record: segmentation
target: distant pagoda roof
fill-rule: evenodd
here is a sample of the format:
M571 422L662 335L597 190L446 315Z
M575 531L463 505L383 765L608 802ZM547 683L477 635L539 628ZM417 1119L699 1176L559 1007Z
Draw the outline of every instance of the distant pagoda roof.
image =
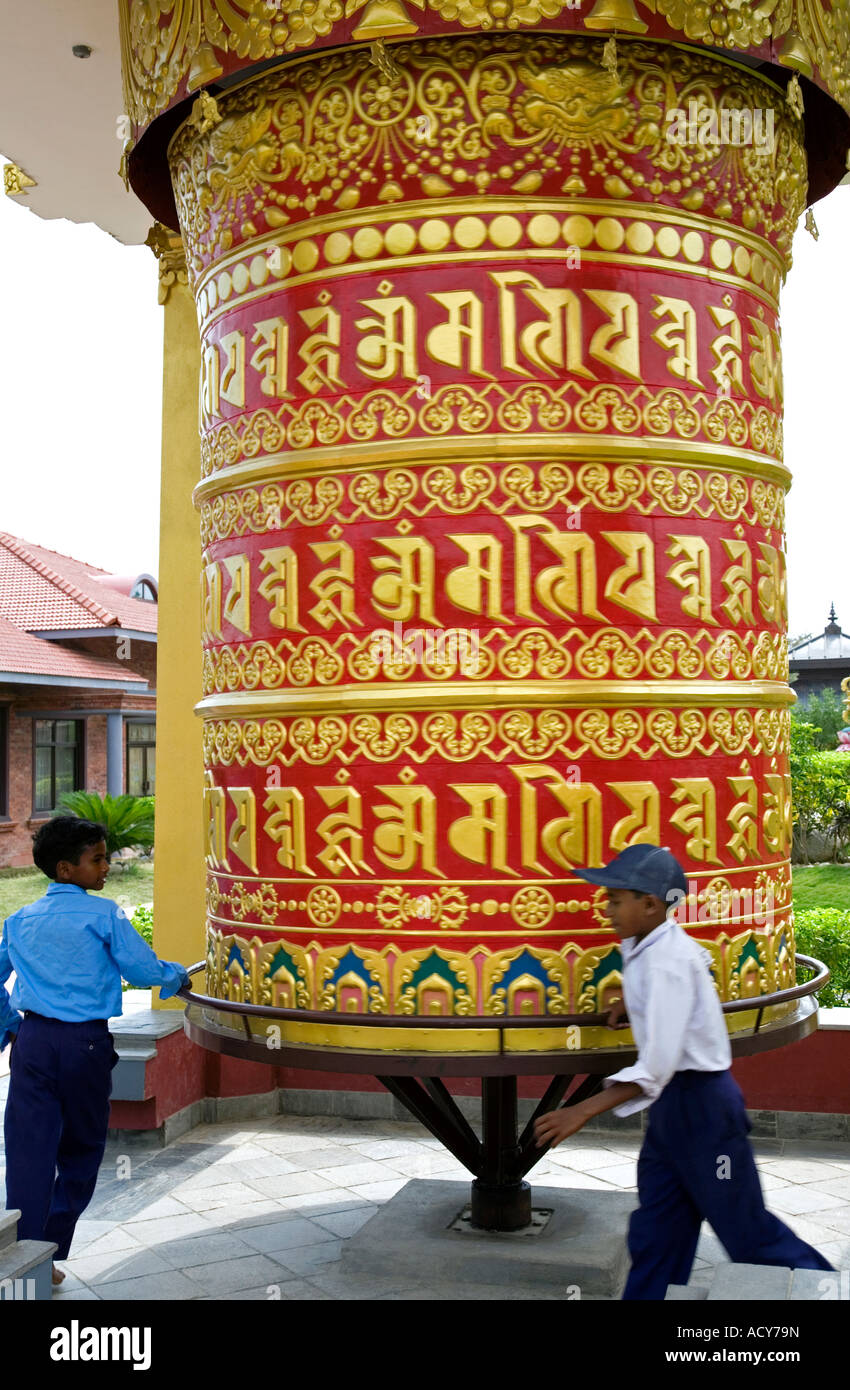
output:
M791 670L798 671L816 664L821 667L846 666L850 661L850 635L843 632L837 621L834 605L830 607L829 620L822 634L805 638L789 647L789 662Z

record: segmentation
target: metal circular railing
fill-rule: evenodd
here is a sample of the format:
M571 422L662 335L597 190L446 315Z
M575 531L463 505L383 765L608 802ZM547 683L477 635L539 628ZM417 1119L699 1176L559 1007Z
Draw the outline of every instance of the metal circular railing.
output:
M423 1027L449 1030L475 1028L503 1029L554 1027L579 1025L585 1027L606 1026L608 1013L504 1016L484 1015L405 1015L370 1014L286 1008L230 1001L181 989L177 995L187 1002L242 1016L246 1032L250 1036L247 1018L252 1017L308 1023L338 1024L357 1026L406 1028ZM829 981L830 972L826 965L814 958L798 954L795 962L814 972L812 978L801 984L768 994L722 1003L723 1013L758 1011L753 1033L759 1032L765 1009L816 993ZM206 968L206 961L201 961L188 968L187 973L191 976Z

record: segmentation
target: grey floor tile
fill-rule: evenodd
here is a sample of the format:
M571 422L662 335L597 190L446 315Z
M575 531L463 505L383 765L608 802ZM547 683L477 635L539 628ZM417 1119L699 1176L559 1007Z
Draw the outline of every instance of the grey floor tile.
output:
M801 1186L790 1185L786 1188L769 1193L769 1208L781 1214L795 1215L813 1213L841 1206L841 1198L827 1192L813 1190L811 1185Z
M256 1253L255 1249L234 1235L223 1233L205 1235L179 1240L164 1242L155 1247L156 1254L172 1268L182 1270L205 1263L250 1256Z
M339 1260L342 1247L342 1241L333 1240L323 1244L315 1244L294 1249L288 1249L268 1252L270 1258L274 1258L283 1267L290 1270L295 1274L309 1276L311 1271L322 1265L332 1263Z
M601 1180L619 1188L628 1188L636 1186L637 1179L636 1162L628 1162L604 1167L598 1171L598 1176Z
M172 1302L192 1300L202 1297L205 1291L199 1284L177 1271L168 1270L166 1273L113 1282L98 1287L98 1291L104 1300L125 1302L146 1301L167 1301Z
M798 1159L788 1156L781 1156L761 1161L760 1170L769 1172L792 1183L804 1185L836 1181L845 1184L842 1194L850 1196L850 1172L828 1162Z
M56 1303L83 1301L101 1301L102 1294L84 1285L70 1290L58 1289L53 1291L51 1302Z
M84 1256L64 1262L70 1272L87 1286L98 1288L102 1285L119 1280L128 1280L168 1272L168 1265L152 1251L143 1247L128 1251L118 1251L98 1256Z
M260 1194L254 1186L245 1182L235 1181L204 1187L181 1187L175 1190L179 1200L193 1212L202 1213L225 1207L234 1207L255 1202ZM279 1179L259 1179L258 1182L277 1181Z
M406 1176L390 1164L373 1160L361 1159L360 1163L351 1163L319 1171L317 1175L325 1179L329 1185L340 1187L352 1187L368 1183L385 1181Z
M435 1177L446 1171L455 1171L463 1167L446 1149L434 1151L422 1151L418 1153L405 1155L387 1162L386 1167L394 1172L384 1172L383 1177L377 1172L371 1174L365 1168L362 1176L354 1176L345 1180L345 1185L361 1184L371 1181L381 1181L393 1176L400 1176L412 1178L424 1178Z
M850 1234L850 1205L833 1208L817 1214L817 1224L832 1233L837 1232L841 1234ZM835 1238L831 1233L830 1238Z
M280 1204L271 1198L261 1199L258 1193L258 1200L253 1203L230 1207L212 1209L199 1214L203 1220L203 1232L207 1234L210 1230L238 1232L247 1227L265 1224L283 1217Z
M245 1290L231 1294L228 1300L241 1301L329 1301L331 1296L304 1280L293 1279L269 1285L261 1285L256 1288Z
M334 1241L334 1233L315 1222L293 1215L287 1219L264 1226L256 1226L243 1230L239 1238L259 1251L273 1251L277 1252Z
M295 1213L300 1213L311 1218L320 1214L356 1209L371 1205L366 1199L347 1189L337 1188L280 1199L279 1205L281 1209Z
M115 1223L107 1220L95 1220L82 1218L77 1224L74 1235L74 1239L72 1248L75 1255L81 1252L84 1248L103 1236L111 1233L115 1228Z
M400 1140L387 1139L362 1142L358 1141L353 1147L358 1153L369 1159L390 1161L396 1158L414 1155L431 1151L422 1141L398 1139ZM435 1141L439 1148L443 1148L439 1141Z
M410 1180L406 1178L400 1178L392 1181L368 1183L352 1187L351 1192L360 1198L371 1203L381 1203L390 1199Z
M280 1265L262 1255L255 1253L245 1257L195 1265L186 1271L191 1279L209 1293L225 1296L247 1288L255 1288L264 1280L267 1287L280 1281Z
M138 1219L127 1225L127 1229L143 1244L150 1247L162 1242L199 1234L209 1234L209 1224L203 1217L191 1211L188 1215L150 1220Z
M573 1147L563 1142L556 1149L547 1151L546 1158L556 1164L576 1170L586 1172L593 1176L606 1167L620 1166L624 1162L622 1153L603 1148Z
M402 1283L399 1277L390 1275L382 1276L360 1274L356 1272L346 1270L344 1266L336 1265L326 1270L320 1270L310 1276L310 1281L335 1299L349 1299L353 1297L375 1298L394 1293L409 1285L409 1279Z
M78 1249L76 1235L72 1249L73 1253L72 1257L77 1258L83 1255L87 1257L108 1254L117 1251L131 1251L142 1247L142 1243L130 1232L122 1227L118 1226L104 1232Z
M154 1201L148 1206L142 1207L132 1218L128 1218L126 1225L132 1224L132 1221L149 1221L163 1219L172 1219L176 1217L184 1217L191 1214L191 1210L188 1206L172 1197L166 1197Z
M353 1210L315 1216L315 1224L323 1227L335 1236L346 1239L357 1233L378 1210L378 1206L358 1207Z
M335 1182L329 1177L306 1171L289 1174L282 1174L275 1177L252 1179L250 1185L256 1194L274 1198L281 1198L299 1195L310 1192L319 1192L335 1187L347 1185L341 1180ZM329 1169L329 1173L341 1171L338 1169Z
M537 1185L580 1190L587 1190L608 1191L612 1190L612 1184L606 1181L601 1177L595 1177L585 1172L574 1172L566 1168L554 1170L537 1180ZM532 1172L530 1179L533 1189L535 1182Z
M290 1166L289 1171L316 1172L338 1166L351 1166L354 1156L349 1145L338 1145L332 1148L318 1148L290 1153L286 1160Z

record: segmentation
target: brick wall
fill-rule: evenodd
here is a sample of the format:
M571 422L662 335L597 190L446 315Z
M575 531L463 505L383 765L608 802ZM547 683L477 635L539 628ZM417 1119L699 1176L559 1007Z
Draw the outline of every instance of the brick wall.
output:
M84 790L96 792L105 796L107 789L107 715L96 715L88 718L86 722L86 761L84 781Z
M46 816L33 817L33 746L34 720L26 715L27 710L46 711L60 719L65 711L101 708L111 703L120 708L121 692L92 692L69 689L65 691L47 688L31 688L24 693L18 688L0 686L0 701L8 703L9 743L9 787L8 820L0 823L0 867L23 867L31 864L31 835ZM105 713L86 718L86 744L85 789L106 793L107 719ZM154 702L149 699L145 705L148 710L153 708Z

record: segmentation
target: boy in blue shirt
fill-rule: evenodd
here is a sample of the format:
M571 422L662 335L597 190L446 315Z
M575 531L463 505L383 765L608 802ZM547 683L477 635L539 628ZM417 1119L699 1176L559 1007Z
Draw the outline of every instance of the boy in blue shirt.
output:
M122 977L134 986L159 986L161 998L169 998L190 982L188 974L180 963L160 962L115 901L88 896L103 888L109 869L104 826L72 816L55 816L33 836L33 861L52 881L44 897L6 918L0 946L0 987L13 971L17 978L10 998L6 988L0 988L0 1053L11 1040L10 1084L5 1113L6 1207L21 1210L17 1238L56 1242L58 1260L67 1258L77 1221L91 1200L105 1147L110 1110L111 1072L117 1061L107 1021L122 1012ZM66 1277L54 1266L53 1283Z
M688 1284L703 1219L708 1220L733 1262L831 1270L829 1262L766 1208L748 1135L751 1128L740 1089L731 1074L731 1048L720 1001L710 971L711 957L670 915L689 890L683 870L669 850L650 845L629 846L606 867L574 869L578 878L607 888L609 920L622 943L624 1000L638 1053L637 1062L604 1079L604 1090L586 1101L542 1115L534 1125L538 1147L554 1146L581 1129L591 1117L609 1110L622 1117L649 1106L649 1122L637 1167L639 1206L630 1219L628 1240L631 1268L623 1296L627 1300L664 1300L669 1284ZM622 1026L624 1006L615 1006L609 1015L609 1026Z

